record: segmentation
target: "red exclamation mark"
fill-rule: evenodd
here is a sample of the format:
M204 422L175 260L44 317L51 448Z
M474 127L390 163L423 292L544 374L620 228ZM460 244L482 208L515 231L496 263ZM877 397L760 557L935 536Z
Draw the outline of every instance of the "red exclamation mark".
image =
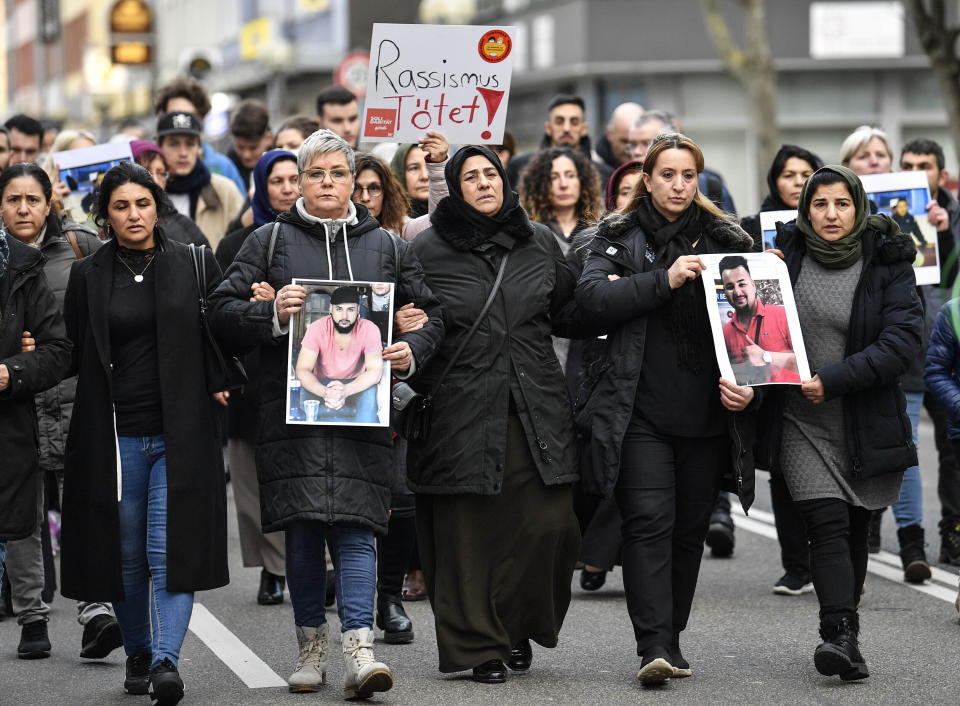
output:
M503 90L495 90L479 87L475 87L482 97L485 103L487 110L487 125L491 125L504 94ZM480 135L482 139L488 140L492 137L492 133L488 130L484 130Z

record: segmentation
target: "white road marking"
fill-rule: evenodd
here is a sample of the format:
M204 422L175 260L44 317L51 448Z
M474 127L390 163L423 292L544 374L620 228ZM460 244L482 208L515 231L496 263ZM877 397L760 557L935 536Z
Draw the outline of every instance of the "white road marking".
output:
M250 688L287 687L287 682L277 674L235 635L220 622L206 607L199 603L195 603L189 625L189 629Z
M911 584L904 582L902 566L899 556L885 551L869 556L867 572L952 604L957 597L957 575L931 566L933 581L922 584ZM734 506L732 514L736 527L775 540L777 536L773 514L759 509L751 509L749 518L744 515L741 508Z

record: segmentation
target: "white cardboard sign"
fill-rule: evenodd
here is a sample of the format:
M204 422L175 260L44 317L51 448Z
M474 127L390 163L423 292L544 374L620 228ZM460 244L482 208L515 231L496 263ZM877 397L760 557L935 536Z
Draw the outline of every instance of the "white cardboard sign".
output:
M361 141L417 143L428 130L442 133L451 144L496 144L501 143L505 126L511 76L516 48L514 44L515 28L460 25L421 25L376 23L373 27L366 98Z

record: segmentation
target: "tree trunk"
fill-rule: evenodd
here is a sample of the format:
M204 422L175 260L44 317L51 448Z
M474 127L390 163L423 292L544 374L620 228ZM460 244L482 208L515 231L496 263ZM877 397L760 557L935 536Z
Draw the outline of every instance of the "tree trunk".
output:
M750 121L747 137L754 142L755 164L758 184L762 193L765 189L765 176L780 145L779 131L776 121L776 77L766 33L766 0L739 0L746 12L746 29L747 47L746 51L736 46L729 32L729 28L716 0L702 0L704 19L709 36L728 73L740 83L748 97Z
M910 0L910 7L919 40L931 62L932 69L937 78L949 120L949 125L956 155L960 155L960 60L957 55L957 40L960 35L960 27L946 27L944 0L931 0L929 13L924 0Z

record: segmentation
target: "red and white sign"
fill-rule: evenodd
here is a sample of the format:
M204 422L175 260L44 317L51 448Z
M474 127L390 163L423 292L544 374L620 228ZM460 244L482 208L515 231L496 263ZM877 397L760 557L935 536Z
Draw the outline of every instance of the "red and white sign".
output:
M515 28L453 25L413 25L376 23L373 27L367 82L363 135L365 141L418 142L428 130L440 132L453 144L499 144L503 138L511 76L516 48L514 41Z
M368 52L352 52L345 57L335 69L334 78L335 83L349 89L359 98L363 98L366 92L368 71L370 56Z

